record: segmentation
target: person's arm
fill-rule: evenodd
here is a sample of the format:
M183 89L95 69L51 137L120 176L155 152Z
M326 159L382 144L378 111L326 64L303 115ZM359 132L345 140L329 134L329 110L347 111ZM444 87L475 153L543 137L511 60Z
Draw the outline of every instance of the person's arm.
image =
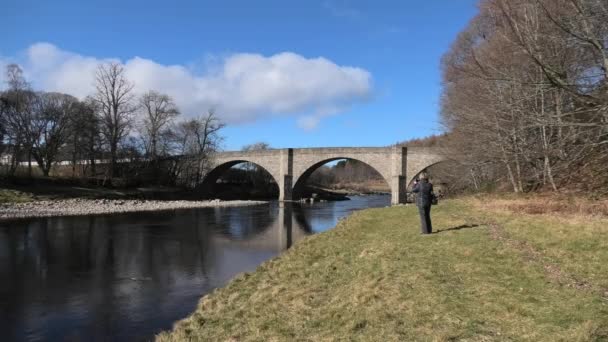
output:
M419 182L415 183L413 188L412 191L413 193L417 193L421 190L419 188L419 183L417 183Z

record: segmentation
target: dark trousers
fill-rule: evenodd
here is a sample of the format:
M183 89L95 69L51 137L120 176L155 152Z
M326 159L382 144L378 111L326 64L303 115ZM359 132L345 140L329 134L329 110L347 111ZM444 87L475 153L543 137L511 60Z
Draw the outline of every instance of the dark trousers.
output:
M420 206L418 207L421 221L421 230L422 234L431 234L432 232L432 227L430 215L431 206L429 205L427 206Z

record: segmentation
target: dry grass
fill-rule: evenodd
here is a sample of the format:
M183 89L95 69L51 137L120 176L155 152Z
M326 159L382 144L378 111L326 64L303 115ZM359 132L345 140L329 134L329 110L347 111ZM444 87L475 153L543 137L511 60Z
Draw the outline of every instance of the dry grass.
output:
M20 191L8 189L0 189L0 203L18 203L29 202L34 200L34 196L32 194Z
M189 317L177 323L173 331L159 334L158 341L290 341L294 340L317 341L353 340L368 341L520 341L599 341L608 339L608 300L598 291L608 284L608 227L595 220L583 226L542 216L518 215L501 211L489 211L475 200L454 200L443 202L433 209L434 226L441 233L420 237L416 209L411 206L369 210L355 213L335 229L306 239L278 258L265 263L255 272L238 277L228 285L203 298L195 312ZM584 279L589 287L570 286L559 279ZM491 227L500 225L502 238L496 238Z
M539 199L527 198L498 199L493 198L482 200L478 198L464 200L468 205L476 209L478 216L495 222L499 222L511 239L533 246L537 250L542 251L545 263L556 264L573 279L580 284L587 284L602 297L608 298L608 215L604 215L598 207L606 205L605 201L586 201L581 198L572 198L573 207L566 207L560 211L552 210L563 205L564 200L557 197L553 203L549 197ZM538 206L533 215L528 213L524 208ZM543 211L542 203L546 203L546 207Z
M390 188L384 179L378 180L371 180L363 182L351 183L346 182L342 182L335 184L330 188L333 190L344 190L348 192L363 192L361 193L370 192L390 192Z
M577 216L603 218L608 219L608 199L590 199L577 195L533 194L526 195L513 195L509 196L501 195L478 195L472 198L476 200L475 204L489 210L501 210L516 213L521 213L533 215L555 215L568 217Z

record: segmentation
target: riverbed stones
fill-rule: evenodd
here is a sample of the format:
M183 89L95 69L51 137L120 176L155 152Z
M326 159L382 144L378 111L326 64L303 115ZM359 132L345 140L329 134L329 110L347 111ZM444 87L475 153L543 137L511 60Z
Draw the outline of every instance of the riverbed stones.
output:
M220 207L243 206L258 205L266 203L262 201L222 201L218 199L207 201L187 201L183 200L169 201L116 200L110 200L106 199L98 200L93 200L77 198L73 199L46 201L38 201L22 203L13 203L5 204L0 207L0 220L23 218L48 217L61 216L73 216L135 212L165 210L188 209L211 207Z

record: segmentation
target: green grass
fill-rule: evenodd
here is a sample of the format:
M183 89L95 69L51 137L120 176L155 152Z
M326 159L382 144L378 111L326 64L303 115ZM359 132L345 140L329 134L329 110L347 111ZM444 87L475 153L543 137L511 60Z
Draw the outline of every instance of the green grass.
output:
M33 195L31 194L15 190L7 189L0 189L0 203L16 203L29 202L34 200Z
M608 224L600 218L589 223L565 221L550 217L518 215L511 213L482 211L470 200L444 201L432 210L433 224L440 233L429 236L420 236L417 210L411 206L368 210L355 213L330 231L307 238L279 257L263 264L255 272L239 276L226 286L203 298L193 315L175 324L174 331L157 335L159 341L185 340L284 341L298 340L423 341L608 341L608 293L603 293L608 282ZM569 279L586 282L584 287L571 285ZM459 229L452 229L460 226L476 226Z

